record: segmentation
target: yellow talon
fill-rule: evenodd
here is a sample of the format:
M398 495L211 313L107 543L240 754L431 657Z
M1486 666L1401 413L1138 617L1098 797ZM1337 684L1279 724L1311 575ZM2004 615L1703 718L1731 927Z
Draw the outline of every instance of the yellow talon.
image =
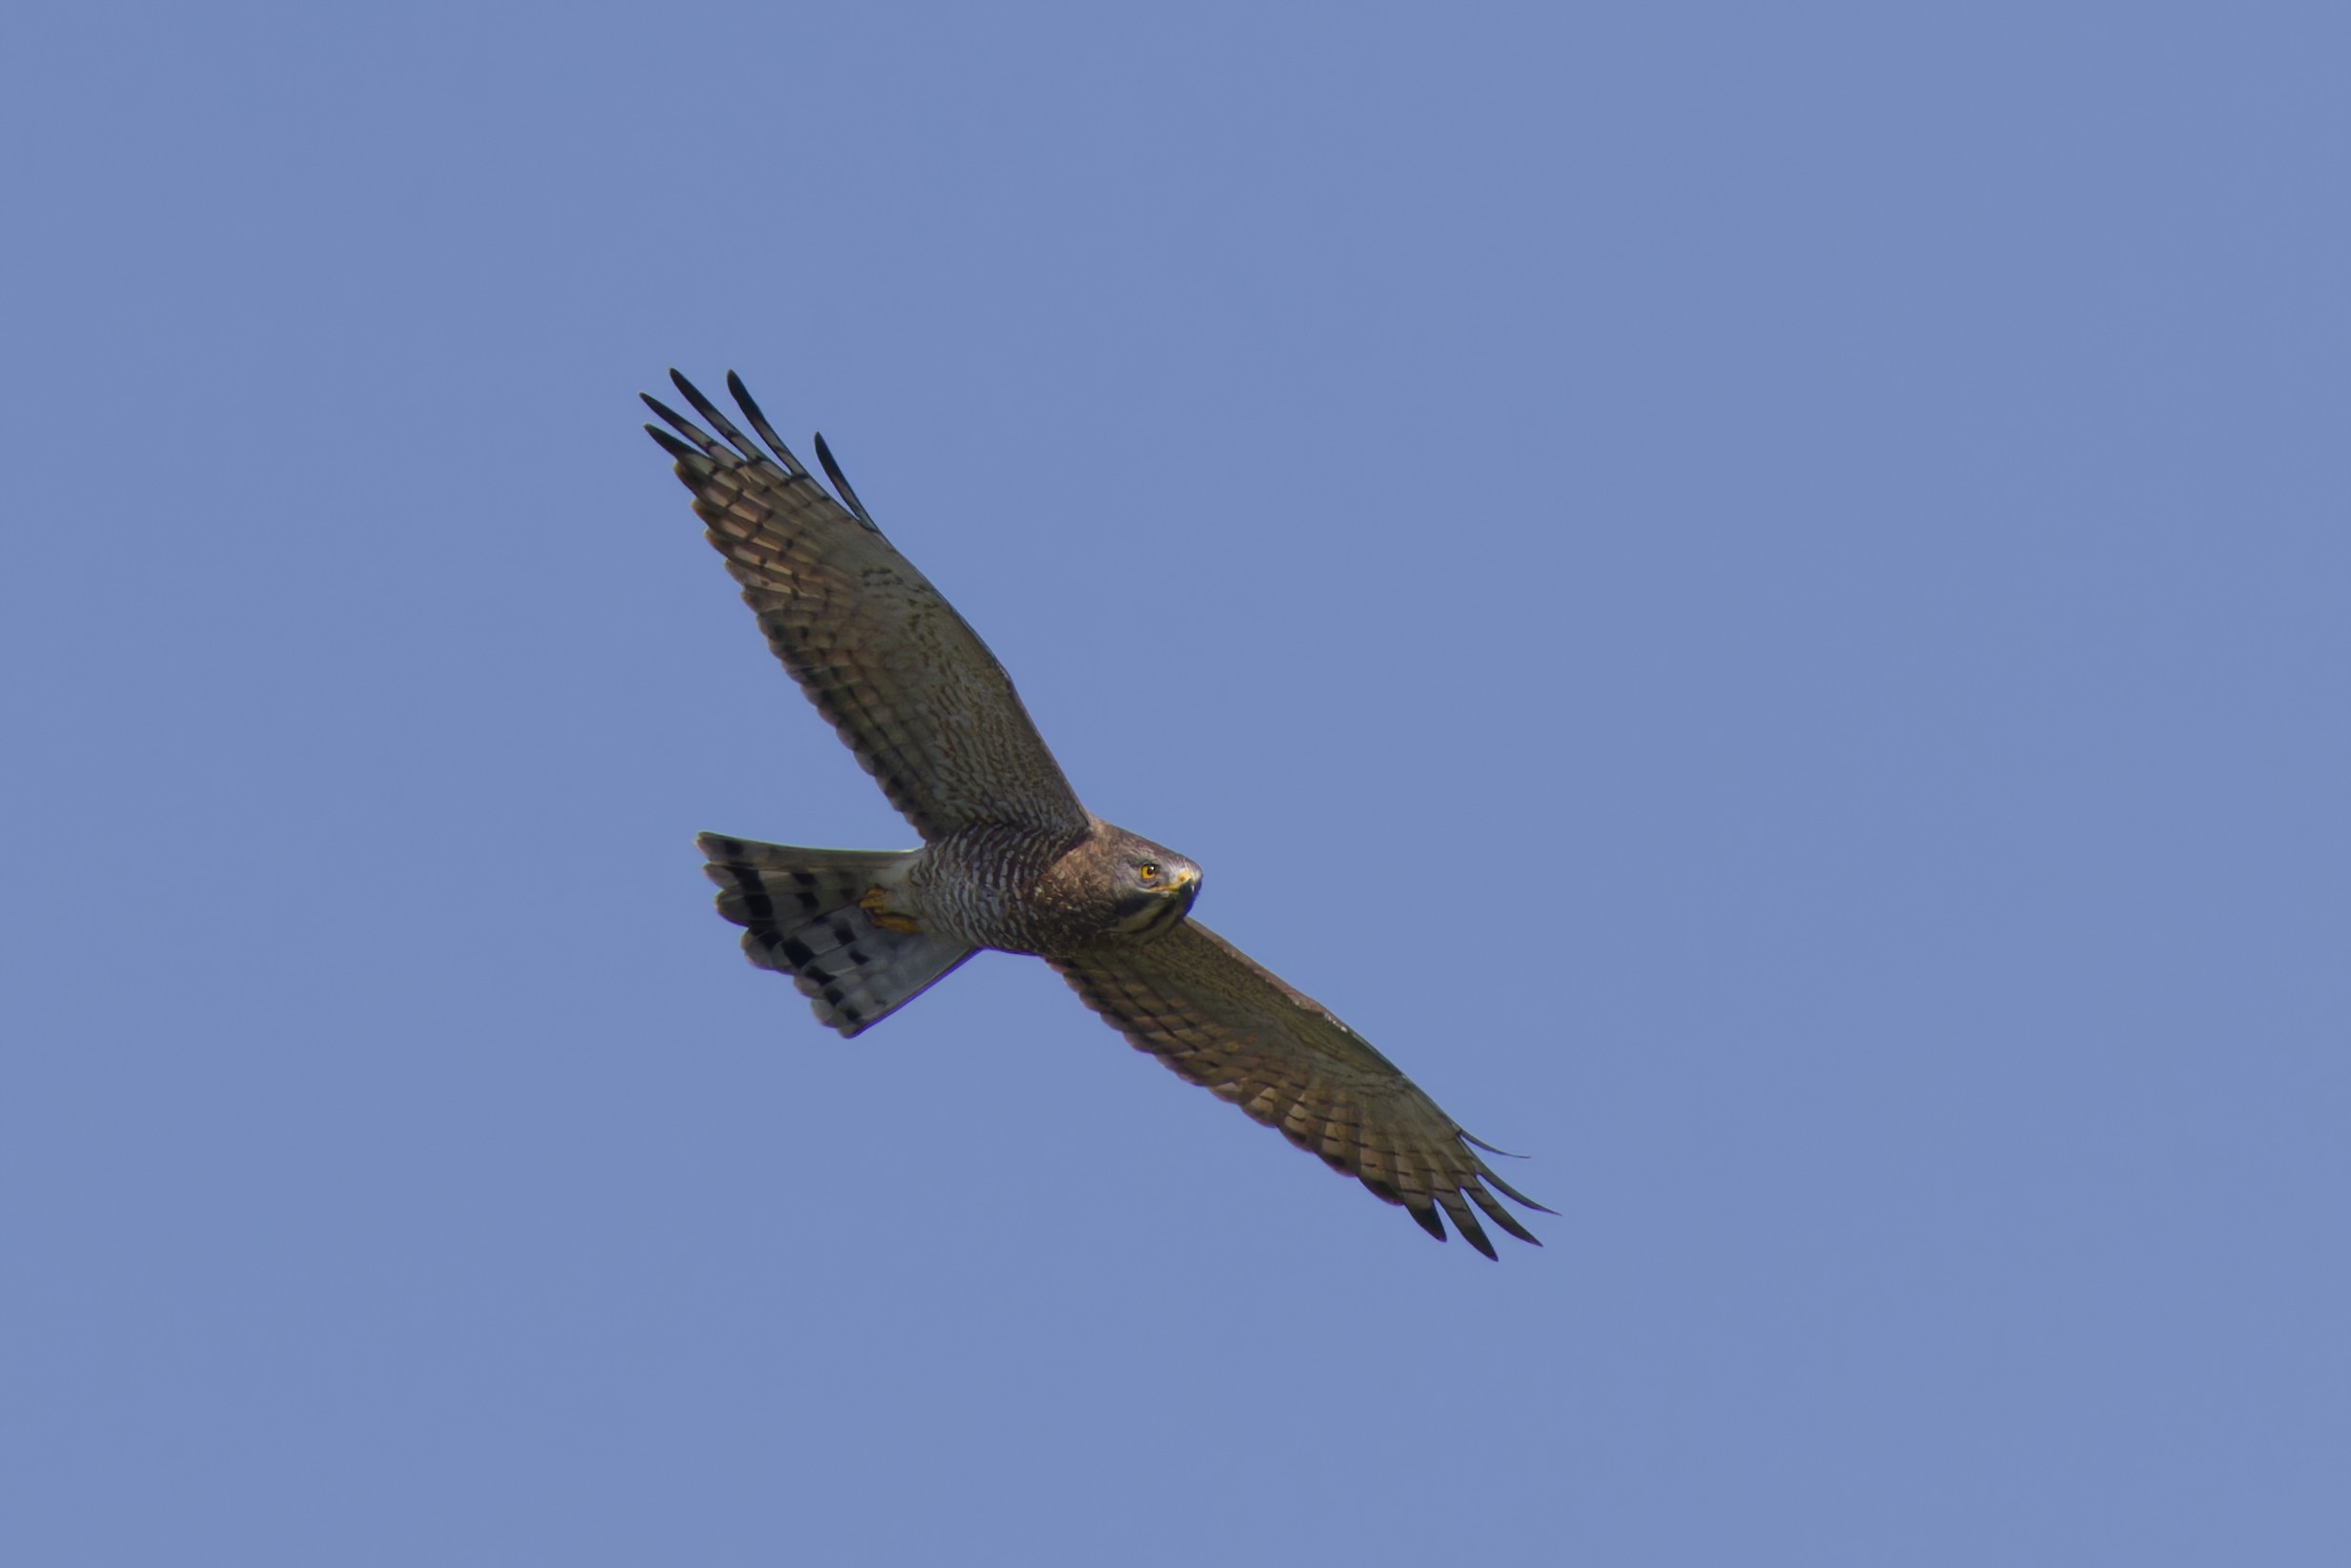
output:
M859 905L875 926L903 934L917 934L920 928L916 922L907 916L889 910L887 890L875 886L861 896Z

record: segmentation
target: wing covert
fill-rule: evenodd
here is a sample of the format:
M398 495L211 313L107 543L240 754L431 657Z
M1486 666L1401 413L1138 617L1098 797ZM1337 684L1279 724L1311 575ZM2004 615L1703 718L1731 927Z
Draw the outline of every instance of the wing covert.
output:
M1103 947L1073 957L1048 959L1088 1005L1138 1048L1351 1176L1385 1201L1403 1206L1437 1240L1446 1239L1441 1210L1473 1247L1491 1259L1496 1255L1470 1205L1511 1236L1541 1244L1493 1195L1498 1192L1533 1211L1551 1212L1512 1189L1478 1155L1482 1148L1387 1059L1319 1004L1290 987L1198 922L1189 921L1151 943Z
M676 471L777 657L904 816L929 840L974 822L1004 822L1055 831L1082 832L1088 818L999 662L959 614L874 525L820 440L819 455L848 505L835 499L781 441L738 377L729 373L728 388L766 447L742 432L685 377L672 371L674 384L719 438L648 396L644 399L677 434L647 424L646 430L676 460Z

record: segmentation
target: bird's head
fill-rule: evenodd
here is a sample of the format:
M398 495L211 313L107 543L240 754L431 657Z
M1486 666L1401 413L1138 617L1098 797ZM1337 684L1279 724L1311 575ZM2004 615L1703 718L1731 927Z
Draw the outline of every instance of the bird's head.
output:
M1202 875L1197 865L1181 855L1127 833L1116 846L1114 865L1115 930L1123 934L1140 934L1172 927L1189 912L1199 889Z

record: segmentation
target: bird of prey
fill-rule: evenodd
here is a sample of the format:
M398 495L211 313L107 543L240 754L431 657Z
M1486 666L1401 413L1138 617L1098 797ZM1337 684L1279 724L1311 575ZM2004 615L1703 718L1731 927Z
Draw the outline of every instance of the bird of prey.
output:
M1189 916L1202 878L1190 859L1093 816L1079 802L995 658L955 610L878 529L819 435L813 448L837 499L791 454L733 373L726 384L762 447L675 370L670 378L709 431L647 395L644 400L669 428L649 424L778 659L925 842L897 853L795 847L706 834L699 838L723 917L744 927L743 946L753 965L789 976L825 1025L852 1037L902 1007L982 947L1040 956L1133 1045L1405 1210L1433 1237L1446 1239L1441 1214L1485 1257L1496 1253L1472 1207L1511 1236L1540 1245L1494 1194L1548 1213L1500 1178L1477 1151L1487 1151L1350 1027Z

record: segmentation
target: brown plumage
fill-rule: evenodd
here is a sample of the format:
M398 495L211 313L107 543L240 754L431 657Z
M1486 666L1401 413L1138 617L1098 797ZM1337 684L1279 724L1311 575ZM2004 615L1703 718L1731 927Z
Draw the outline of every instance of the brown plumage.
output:
M911 852L823 850L704 835L721 914L741 927L751 962L789 975L827 1025L852 1036L902 1006L982 947L1040 955L1135 1046L1314 1152L1444 1239L1441 1211L1480 1252L1496 1255L1476 1213L1521 1240L1537 1241L1493 1194L1548 1212L1506 1185L1476 1152L1486 1149L1339 1019L1189 917L1201 875L1185 858L1092 816L1080 804L992 654L947 601L881 535L821 439L814 449L840 499L828 493L778 438L736 376L726 384L765 449L675 371L673 382L718 437L649 397L644 401L672 428L645 427L666 451L778 658L926 843Z

